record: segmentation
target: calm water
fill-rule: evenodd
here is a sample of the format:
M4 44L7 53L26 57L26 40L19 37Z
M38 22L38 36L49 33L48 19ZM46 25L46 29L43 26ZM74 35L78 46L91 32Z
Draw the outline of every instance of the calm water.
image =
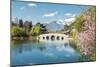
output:
M12 41L11 46L11 65L31 65L32 63L32 65L36 64L34 65L39 64L43 64L56 63L75 62L79 61L80 57L81 57L80 53L73 48L70 44L70 42L64 43L58 42L60 43L56 42L45 42L29 41Z

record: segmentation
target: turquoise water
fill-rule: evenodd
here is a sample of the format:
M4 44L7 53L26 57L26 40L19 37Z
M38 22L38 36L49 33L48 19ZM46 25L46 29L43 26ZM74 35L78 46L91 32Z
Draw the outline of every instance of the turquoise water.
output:
M46 42L30 41L12 41L11 44L11 65L29 65L44 64L59 63L64 63L75 62L79 61L80 57L81 57L80 53L70 45L70 42L66 43L50 42Z

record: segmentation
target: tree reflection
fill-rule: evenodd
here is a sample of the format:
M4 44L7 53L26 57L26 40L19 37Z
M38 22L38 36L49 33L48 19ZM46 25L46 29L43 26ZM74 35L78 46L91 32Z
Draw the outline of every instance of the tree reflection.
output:
M43 43L41 43L37 41L12 41L11 44L11 48L12 46L11 51L14 52L12 51L16 52L17 55L18 53L21 54L25 52L32 52L33 48L34 49L42 51L46 50L45 44Z

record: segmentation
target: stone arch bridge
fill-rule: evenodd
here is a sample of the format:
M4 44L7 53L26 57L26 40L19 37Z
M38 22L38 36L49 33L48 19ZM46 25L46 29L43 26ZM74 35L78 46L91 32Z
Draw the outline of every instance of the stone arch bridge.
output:
M68 35L63 34L59 33L50 33L46 34L42 34L38 36L38 40L41 41L64 41L68 40Z

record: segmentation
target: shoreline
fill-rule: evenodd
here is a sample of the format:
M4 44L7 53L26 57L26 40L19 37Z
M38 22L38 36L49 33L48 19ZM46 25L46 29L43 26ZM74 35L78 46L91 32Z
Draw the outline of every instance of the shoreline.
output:
M38 40L37 37L38 36L30 36L26 37L20 36L22 37L11 37L11 40Z

